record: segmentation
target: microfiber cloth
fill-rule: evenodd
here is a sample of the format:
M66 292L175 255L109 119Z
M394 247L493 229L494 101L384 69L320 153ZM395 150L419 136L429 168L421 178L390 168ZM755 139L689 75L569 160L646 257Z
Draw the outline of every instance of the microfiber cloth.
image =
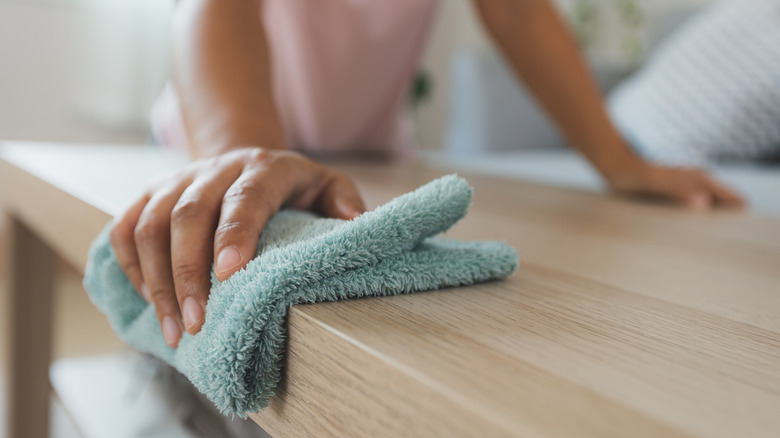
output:
M106 315L117 334L131 346L161 358L179 370L224 413L233 413L242 417L266 407L280 379L285 346L285 318L288 307L296 304L408 293L469 284L506 277L517 268L517 252L502 242L461 242L433 236L446 230L465 215L471 199L472 190L462 178L450 174L349 221L322 218L302 211L282 210L269 221L260 238L258 255L243 269L220 283L213 274L205 321L200 332L193 336L185 333L176 349L169 348L164 341L154 310L133 287L118 264L105 229L92 245L84 281L85 288L94 304Z

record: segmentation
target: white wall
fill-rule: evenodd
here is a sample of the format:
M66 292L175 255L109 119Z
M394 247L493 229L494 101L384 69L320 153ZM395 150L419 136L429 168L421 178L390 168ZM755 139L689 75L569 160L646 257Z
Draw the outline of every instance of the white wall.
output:
M0 0L0 139L73 141L92 142L143 142L146 137L146 114L153 98L158 92L167 76L168 18L172 3L168 0Z

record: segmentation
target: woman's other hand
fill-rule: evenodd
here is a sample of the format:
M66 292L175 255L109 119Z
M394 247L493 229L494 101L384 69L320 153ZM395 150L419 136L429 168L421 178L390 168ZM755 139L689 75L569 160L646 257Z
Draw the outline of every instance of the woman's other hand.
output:
M602 173L613 189L619 192L636 195L654 197L664 200L669 200L688 209L699 211L708 211L718 207L738 209L744 207L744 202L738 194L713 179L704 171L696 169L658 166L637 161L634 166L624 166L610 172Z

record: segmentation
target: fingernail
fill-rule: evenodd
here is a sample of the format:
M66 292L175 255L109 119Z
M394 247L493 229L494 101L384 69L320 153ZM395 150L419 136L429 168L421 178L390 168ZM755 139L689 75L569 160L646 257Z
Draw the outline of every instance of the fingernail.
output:
M145 283L143 283L140 288L140 293L144 299L148 302L151 302L151 298L150 293Z
M241 255L236 248L232 247L226 247L218 254L215 270L218 273L226 272L232 269L241 263L242 259Z
M338 207L344 216L353 219L363 214L352 206L344 201L340 200L336 202L338 202Z
M181 332L179 324L170 316L166 316L163 320L162 327L163 336L166 342L169 346L174 347L178 342L181 337Z
M185 328L188 330L193 326L201 322L204 318L204 310L200 304L192 297L187 297L183 303L182 310L184 321Z

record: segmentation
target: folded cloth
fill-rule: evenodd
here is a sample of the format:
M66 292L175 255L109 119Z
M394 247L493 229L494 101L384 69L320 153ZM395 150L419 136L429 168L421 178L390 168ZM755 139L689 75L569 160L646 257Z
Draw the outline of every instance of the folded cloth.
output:
M205 321L200 332L193 336L185 333L176 349L169 348L164 341L154 310L133 287L118 264L108 238L108 227L93 243L83 283L93 303L106 315L117 334L130 345L161 358L179 370L224 413L233 413L243 417L267 406L280 379L285 345L284 319L288 308L294 304L406 293L463 285L506 277L517 268L517 252L502 242L460 242L432 236L446 230L464 216L470 203L472 190L462 178L450 174L349 221L321 218L305 212L288 210L279 212L269 221L260 238L258 255L243 269L220 283L213 274Z

